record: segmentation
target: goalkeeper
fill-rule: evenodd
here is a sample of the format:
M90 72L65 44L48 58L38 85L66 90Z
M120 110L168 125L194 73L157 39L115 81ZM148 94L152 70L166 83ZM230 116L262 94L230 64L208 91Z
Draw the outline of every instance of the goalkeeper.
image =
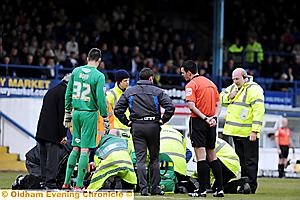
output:
M88 61L87 65L75 68L72 72L68 85L65 97L65 112L64 125L69 128L73 123L73 132L72 143L73 149L68 159L64 184L61 189L70 189L70 180L79 157L78 166L78 171L76 185L74 188L75 191L81 191L83 189L83 180L88 169L89 153L91 149L96 147L97 122L99 109L101 115L104 119L105 129L107 132L109 129L109 122L107 118L107 108L106 99L104 91L105 79L104 74L97 70L97 68L101 61L101 51L96 48L92 48L88 54ZM73 115L71 113L73 109Z

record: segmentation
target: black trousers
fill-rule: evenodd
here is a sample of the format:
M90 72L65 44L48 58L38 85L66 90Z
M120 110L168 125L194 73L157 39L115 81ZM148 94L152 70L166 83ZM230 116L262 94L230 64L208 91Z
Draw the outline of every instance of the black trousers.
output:
M41 141L40 143L39 141L40 147L40 157L41 175L42 181L44 185L50 189L55 189L57 188L56 183L56 179L58 171L59 163L59 151L60 147L59 144L57 144L50 142L45 141Z
M225 190L227 183L233 178L235 178L235 174L231 171L218 159L219 163L220 162L222 169L222 174L223 180L224 190ZM215 181L212 187L212 188L214 192L217 187L216 185L215 185Z
M251 193L255 193L258 184L257 183L258 164L259 154L259 141L257 138L256 141L249 141L249 137L245 138L237 137L233 137L233 139L235 146L235 150L238 156L239 156L241 168L241 175L242 177L247 176L249 179L249 184L251 188Z
M160 173L159 160L160 138L160 126L158 123L142 122L134 123L133 122L132 127L133 141L136 155L137 163L137 174L141 191L148 191L147 176L146 163L147 149L149 150L150 160L151 193L155 193L160 192L159 184L160 182Z

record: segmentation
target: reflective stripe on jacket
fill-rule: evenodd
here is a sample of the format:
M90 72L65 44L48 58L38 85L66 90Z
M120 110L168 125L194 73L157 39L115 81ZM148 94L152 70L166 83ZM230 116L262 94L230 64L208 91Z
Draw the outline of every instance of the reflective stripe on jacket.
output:
M96 170L92 177L90 184L87 189L90 190L99 190L107 179L112 176L118 176L123 180L131 184L137 184L137 179L131 158L128 152L127 146L127 142L123 139L119 138L116 136L109 135L105 135L101 138L99 150L96 154L97 159L95 159Z
M256 82L250 81L244 84L239 90L237 94L234 99L231 100L228 98L230 93L234 90L238 90L238 89L234 84L228 87L223 91L221 93L221 101L222 105L228 107L226 116L225 117L225 123L223 131L223 134L227 135L243 137L248 137L252 131L257 132L257 137L259 138L263 120L265 110L264 103L264 97L263 90Z

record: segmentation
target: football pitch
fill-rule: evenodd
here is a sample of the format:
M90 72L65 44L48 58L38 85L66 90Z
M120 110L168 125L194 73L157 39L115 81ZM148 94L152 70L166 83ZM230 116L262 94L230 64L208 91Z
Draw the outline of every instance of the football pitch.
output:
M247 195L237 194L225 194L225 198L221 199L232 199L241 200L245 199L254 200L271 200L275 199L288 200L300 200L300 179L291 179L285 178L287 179L269 178L259 178L258 183L259 181L259 186L256 194ZM19 174L24 174L26 173L10 172L0 172L0 189L9 189L16 176ZM141 199L139 200L146 199L156 200L165 199L200 199L196 198L189 197L185 194L168 194L162 197L158 196L152 196L146 197L140 196L137 192L134 199ZM211 194L208 194L208 197L204 199L214 199Z

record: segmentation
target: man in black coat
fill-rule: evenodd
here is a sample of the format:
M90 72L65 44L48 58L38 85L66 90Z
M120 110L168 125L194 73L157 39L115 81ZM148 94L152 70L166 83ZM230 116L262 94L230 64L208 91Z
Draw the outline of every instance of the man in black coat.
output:
M67 86L67 83L69 79L69 75L66 75L60 83L56 86L48 90L43 99L43 104L41 110L37 127L36 139L40 146L40 163L42 179L42 187L45 189L57 189L56 183L56 179L58 171L59 161L59 150L62 144L66 144L66 136L67 130L63 124L64 116L65 94Z

